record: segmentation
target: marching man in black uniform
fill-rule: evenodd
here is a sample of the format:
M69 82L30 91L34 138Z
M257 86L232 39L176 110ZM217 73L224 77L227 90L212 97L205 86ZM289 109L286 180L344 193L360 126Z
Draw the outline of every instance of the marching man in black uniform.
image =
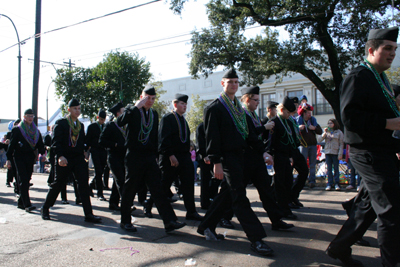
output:
M118 117L117 122L119 127L127 126L127 139L126 143L127 151L125 162L127 170L126 180L123 188L121 204L121 222L120 227L128 231L133 232L137 231L136 227L131 224L131 206L136 192L141 188L143 181L145 181L162 219L164 223L165 231L169 232L183 227L187 224L176 221L178 220L162 188L160 179L161 175L160 170L157 164L158 130L158 113L151 108L153 105L156 97L156 93L154 87L146 87L143 91L138 102L133 106L128 106L122 114Z
M100 110L97 117L97 121L89 125L87 129L86 144L90 150L91 156L93 163L95 171L95 175L90 183L90 187L92 190L95 186L97 190L97 196L100 201L105 201L103 193L103 176L107 162L107 153L105 149L99 145L99 138L104 128L104 124L106 116L106 112L104 110Z
M232 207L234 212L238 219L251 243L251 249L257 253L263 255L268 256L273 254L273 250L265 243L261 240L266 236L263 226L251 208L250 203L246 195L246 186L244 183L244 151L247 147L249 142L254 144L258 143L257 136L248 125L246 114L235 95L238 89L239 84L237 72L233 69L226 72L223 77L221 83L223 90L219 98L213 101L205 110L205 127L207 147L207 154L209 158L214 165L214 175L216 179L223 180L219 194L214 199L197 231L200 234L213 235L215 239L224 239L223 235L216 234L215 229L223 215L225 210Z
M125 182L125 165L124 165L126 150L125 146L126 138L126 126L120 127L117 123L113 121L108 121L105 125L104 129L100 135L99 142L100 146L106 148L108 153L108 165L112 172L114 181L112 186L112 190L111 195L109 201L109 210L120 210L119 201L123 191L123 186ZM119 102L111 108L109 110L116 118L121 115L124 111L124 107L121 102Z
M266 131L271 130L275 125L273 121L271 121L263 125L259 117L255 112L260 101L259 94L260 89L257 85L252 87L246 87L241 89L242 95L241 101L243 102L243 107L246 113L249 128L254 128L254 132L258 135L259 141L258 147L254 146L255 148L248 146L245 150L244 159L244 182L246 186L250 180L257 189L259 196L271 222L272 226L271 225L272 230L286 230L295 226L292 224L288 224L281 220L283 218L284 214L283 210L277 205L276 201L274 188L271 186L272 182L272 177L268 175L265 162L270 165L273 165L273 159L271 155L265 153L262 141L262 134Z
M400 129L400 116L399 107L395 99L395 95L384 72L390 68L396 54L399 27L385 29L376 29L370 30L365 48L366 58L360 66L351 71L349 75L344 79L340 92L341 113L345 131L345 142L350 145L350 158L353 165L362 177L360 190L356 198L348 219L327 249L327 253L330 257L337 258L343 262L345 266L364 266L361 262L353 259L351 255L351 246L362 237L377 217L378 241L381 253L381 257L383 266L397 266L400 261L400 198L399 175L399 163L395 153L400 151L400 140L397 134Z
M53 142L53 147L55 147L56 158L55 175L55 179L51 186L41 210L42 219L46 220L50 220L49 208L53 206L62 187L64 187L71 173L73 173L74 178L77 182L79 194L81 199L86 221L96 223L101 222L101 218L93 215L90 199L90 189L88 183L88 163L84 160L88 158L87 153L85 151L85 135L84 126L78 119L81 113L81 107L77 99L71 99L68 104L68 114L66 118L59 119L55 124Z
M275 176L274 176L277 201L278 205L283 209L285 218L292 219L297 219L297 215L293 214L288 205L292 202L291 197L291 190L293 183L293 177L292 173L293 169L292 165L293 163L293 152L297 147L293 134L294 129L292 123L289 122L290 113L295 111L295 106L292 99L285 97L282 103L277 106L278 113L275 119L272 120L275 124L271 138L270 153L274 158Z
M159 137L159 162L162 173L162 185L164 191L167 195L173 182L176 177L178 177L180 181L180 190L183 195L184 204L187 212L186 217L187 220L194 220L201 221L203 217L197 213L195 205L194 194L194 177L193 179L194 167L191 160L190 147L190 129L183 115L186 111L188 96L181 94L176 94L173 102L174 110L163 117L160 122Z
M20 122L18 126L14 126L12 130L11 137L7 152L7 167L11 167L11 163L9 159L14 159L17 173L16 180L19 185L19 191L18 208L24 209L29 212L37 208L31 204L29 193L29 185L33 170L33 166L36 161L36 156L35 152L37 148L40 154L44 154L45 152L44 146L41 134L33 121L35 116L32 109L29 109L24 112L24 119Z

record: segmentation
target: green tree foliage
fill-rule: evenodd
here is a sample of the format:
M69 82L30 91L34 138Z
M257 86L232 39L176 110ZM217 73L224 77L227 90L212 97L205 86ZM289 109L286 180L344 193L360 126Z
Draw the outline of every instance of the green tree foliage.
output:
M197 78L200 73L206 76L221 65L228 67L236 67L243 75L244 83L248 85L256 85L272 75L276 75L278 83L284 77L298 72L309 79L318 89L331 105L335 113L336 117L340 122L339 101L339 87L344 76L349 70L360 63L364 55L364 46L367 39L369 29L387 27L390 22L392 1L380 0L271 0L210 0L207 5L207 9L209 20L213 27L209 29L202 29L202 33L194 32L191 39L192 44L190 70L191 75ZM249 26L265 26L264 33L253 38L245 38L245 31ZM180 13L186 0L171 0L171 8L176 13ZM282 26L289 34L289 40L279 41L279 35L277 27ZM399 13L400 0L394 0L395 21L399 23ZM331 78L327 79L321 78L322 72L331 72Z
M61 69L57 71L57 76L54 81L56 85L56 94L64 103L64 107L73 96L80 101L82 109L82 115L87 116L90 118L95 118L100 108L107 109L116 103L121 101L125 104L131 103L135 100L139 99L139 95L152 76L150 72L150 64L136 54L122 53L117 51L106 54L102 62L92 69L76 68L71 70L67 69Z
M197 127L202 121L203 123L203 117L204 109L208 101L204 100L200 100L200 99L199 95L193 95L191 96L193 104L187 114L186 117L191 133L195 133Z

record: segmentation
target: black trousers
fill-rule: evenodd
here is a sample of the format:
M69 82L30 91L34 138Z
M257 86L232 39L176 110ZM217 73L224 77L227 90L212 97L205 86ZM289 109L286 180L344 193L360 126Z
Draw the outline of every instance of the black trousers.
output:
M307 162L303 155L300 153L299 149L295 149L292 156L293 158L293 167L298 173L298 175L295 183L293 184L291 196L291 200L293 201L298 199L301 191L303 189L308 177L309 171L307 164Z
M16 168L16 180L18 184L19 188L19 192L20 196L18 200L18 204L25 207L28 207L32 205L30 200L29 193L29 185L32 175L35 158L35 154L31 153L21 155L17 154L14 156L14 160Z
M107 162L107 155L106 150L102 149L93 149L92 147L91 151L91 155L95 171L95 175L91 182L90 183L96 182L95 183L97 191L97 196L99 197L103 196L103 176Z
M272 180L271 176L269 176L262 155L250 151L245 154L244 159L244 184L246 187L250 180L256 188L259 194L260 199L266 212L272 223L278 223L284 215L283 210L276 204L275 189L271 186Z
M128 151L125 158L125 163L127 171L127 175L123 189L121 204L121 223L126 224L131 223L131 206L135 195L142 186L144 180L151 194L160 215L164 223L177 220L175 213L162 188L161 183L161 174L156 161L156 155L145 155L138 153Z
M88 183L89 176L88 175L88 164L85 160L84 155L72 158L67 158L68 164L66 167L62 167L57 164L55 167L55 178L54 182L50 185L50 189L47 195L43 208L47 209L53 206L61 190L66 184L71 173L74 175L74 178L77 183L77 187L82 204L85 216L89 216L93 214L90 199L90 189Z
M199 162L200 171L201 183L200 203L202 209L208 209L211 203L210 199L213 199L218 193L218 189L221 182L220 181L216 179L212 179L213 175L213 164L206 164L202 158Z
M109 201L110 204L113 204L117 206L119 205L119 201L122 196L123 188L125 181L125 163L124 165L125 153L123 152L121 153L109 153L108 158L108 163L109 167L113 174L113 177L114 181L112 187L111 195Z
M376 218L378 219L377 223L378 241L381 253L382 262L384 266L395 266L400 260L399 248L400 246L400 196L399 175L398 160L395 154L388 151L373 152L356 150L352 148L350 154L351 161L353 165L363 178L361 182L360 190L355 200L349 217L335 238L330 244L330 248L338 253L351 253L351 246L364 235L366 231Z
M104 187L109 188L109 183L110 169L107 163L105 166L103 177L103 183Z
M11 163L11 169L10 167L7 171L7 183L10 183L10 185L13 181L15 176L15 180L17 181L16 174L17 176L16 172L16 168L15 163L13 158L11 159L9 159ZM17 186L17 183L16 184Z
M276 153L274 156L274 162L275 176L274 176L276 196L277 202L279 206L283 211L285 216L293 213L292 212L288 205L291 201L292 203L291 196L291 191L293 183L293 175L292 173L293 169L290 163L289 157L287 156Z
M180 182L180 192L183 196L184 203L187 213L192 213L196 212L194 197L194 175L193 177L194 169L193 163L191 159L189 151L187 154L175 155L179 163L178 167L172 167L170 161L169 157L160 155L160 166L162 174L162 178L161 181L164 192L167 196L174 179L178 177Z
M48 178L47 182L49 185L54 182L55 174L55 158L51 151L50 154L49 160L50 164L50 169ZM66 189L67 185L66 183L64 188L63 186L61 189L61 199L67 201L67 191Z
M244 182L244 159L242 153L231 153L223 155L223 159L222 163L224 175L224 179L221 184L221 189L220 191L211 204L203 220L198 227L204 229L209 228L214 230L223 216L225 211L232 206L233 210L248 238L252 242L258 241L267 236L263 227L257 216L251 208L249 200L246 195L246 186Z

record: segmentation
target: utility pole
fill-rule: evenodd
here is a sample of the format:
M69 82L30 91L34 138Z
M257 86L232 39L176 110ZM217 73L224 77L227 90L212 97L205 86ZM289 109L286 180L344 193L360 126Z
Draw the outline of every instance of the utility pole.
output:
M68 62L63 62L64 64L68 64L69 68L70 72L72 68L72 65L75 65L75 63L71 63L71 59L70 58Z
M38 97L39 85L40 63L40 45L41 23L41 0L36 0L36 12L35 33L35 43L34 64L33 89L32 94L32 108L35 115L36 115L34 120L37 125L38 105Z

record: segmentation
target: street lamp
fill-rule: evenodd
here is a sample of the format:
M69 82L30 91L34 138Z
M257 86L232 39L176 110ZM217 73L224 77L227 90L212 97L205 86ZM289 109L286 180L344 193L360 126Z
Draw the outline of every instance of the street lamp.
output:
M15 25L11 19L7 16L3 14L0 14L0 17L3 16L9 19L11 22L15 30L17 35L19 51L18 58L18 118L21 118L21 57L21 52L20 45L21 45L19 37L18 32Z

